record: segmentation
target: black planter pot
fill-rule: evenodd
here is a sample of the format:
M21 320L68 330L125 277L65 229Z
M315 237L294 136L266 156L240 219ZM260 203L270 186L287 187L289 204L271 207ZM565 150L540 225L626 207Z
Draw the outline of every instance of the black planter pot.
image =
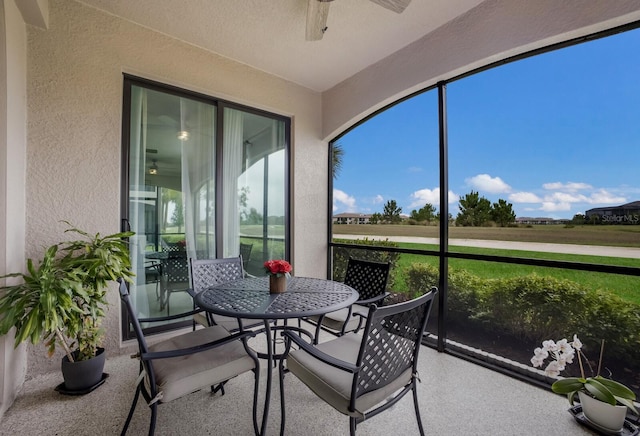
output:
M64 380L64 390L68 393L86 393L92 390L104 381L104 376L103 372L106 354L104 348L99 348L95 357L88 360L72 362L71 363L66 355L62 359L61 368ZM74 352L74 359L78 353Z

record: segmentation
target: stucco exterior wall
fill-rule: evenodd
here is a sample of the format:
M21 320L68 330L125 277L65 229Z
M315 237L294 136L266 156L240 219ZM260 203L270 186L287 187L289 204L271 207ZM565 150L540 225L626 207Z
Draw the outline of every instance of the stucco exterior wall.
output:
M395 53L363 70L323 93L323 130L322 137L330 139L366 116L407 95L491 63L540 48L632 22L640 19L640 2L633 0L622 0L613 2L606 0L595 0L586 2L581 0L487 0L466 13Z
M302 87L70 0L51 0L49 4L49 30L28 27L28 93L27 256L40 256L42 247L61 240L65 226L59 220L68 220L88 232L119 232L120 205L121 132L123 72L178 86L288 116L295 114L292 121L293 167L293 222L302 224L293 229L293 261L297 274L320 277L326 275L326 203L327 144L321 140L321 99L319 94ZM119 302L115 285L109 294L110 310L104 324L107 333L106 348L110 355L120 352ZM29 354L29 374L57 369L61 363L57 358L49 359L44 356L44 347L31 347Z
M6 0L0 3L0 200L0 275L24 269L25 226L25 183L26 161L26 119L27 115L26 94L26 26L13 0ZM14 349L13 335L0 336L0 419L11 404L25 377L25 369L26 355L24 346Z

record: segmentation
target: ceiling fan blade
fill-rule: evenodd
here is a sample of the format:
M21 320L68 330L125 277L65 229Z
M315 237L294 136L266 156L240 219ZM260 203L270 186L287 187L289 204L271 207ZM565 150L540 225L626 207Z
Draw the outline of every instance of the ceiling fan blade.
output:
M321 40L326 29L326 25L330 3L326 1L312 0L308 0L306 28L306 41L314 41Z
M373 2L385 8L398 13L402 13L412 0L370 0Z

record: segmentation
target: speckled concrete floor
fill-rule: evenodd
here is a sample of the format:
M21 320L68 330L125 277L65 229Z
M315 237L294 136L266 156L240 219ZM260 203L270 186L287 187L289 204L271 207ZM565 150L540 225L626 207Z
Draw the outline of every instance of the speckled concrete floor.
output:
M432 435L525 435L536 434L577 435L592 434L578 424L568 412L568 404L565 398L553 394L548 390L533 386L446 354L424 347L420 354L419 373L422 383L418 386L421 414L426 433ZM137 361L125 356L108 359L105 371L110 375L99 389L85 396L64 396L53 390L62 380L59 372L40 376L28 381L13 406L8 410L0 424L0 435L119 435L130 405L138 368ZM215 395L203 390L159 407L156 435L249 435L253 433L251 421L252 376L249 372L228 382L225 396ZM348 419L321 401L293 376L285 377L286 399L286 435L348 435ZM407 395L394 408L358 425L358 435L413 435L418 433L411 395ZM128 435L146 434L150 415L148 408L139 402ZM267 435L279 434L280 415L279 394L276 383L273 391ZM266 367L262 365L261 393L264 389Z

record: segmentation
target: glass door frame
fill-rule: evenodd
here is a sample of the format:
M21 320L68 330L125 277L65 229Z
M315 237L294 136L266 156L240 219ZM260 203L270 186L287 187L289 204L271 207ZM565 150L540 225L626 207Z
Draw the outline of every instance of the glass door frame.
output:
M130 162L131 106L132 86L137 86L156 91L196 100L216 106L216 146L215 200L218 205L223 205L223 195L224 177L222 156L224 132L224 109L228 108L266 117L284 123L284 151L285 155L284 172L284 191L285 195L284 206L284 243L285 259L290 260L291 252L291 200L292 196L291 151L291 118L247 106L227 101L189 90L124 73L123 78L123 98L121 148L121 194L120 203L121 231L130 231L129 217L130 209ZM223 253L224 238L222 229L224 217L223 207L215 207L215 241L216 255ZM145 329L145 333L153 334L181 328L191 326L192 321L182 321L170 324ZM125 310L121 307L122 340L134 339L134 335L131 330L128 315ZM269 225L265 216L263 226Z

